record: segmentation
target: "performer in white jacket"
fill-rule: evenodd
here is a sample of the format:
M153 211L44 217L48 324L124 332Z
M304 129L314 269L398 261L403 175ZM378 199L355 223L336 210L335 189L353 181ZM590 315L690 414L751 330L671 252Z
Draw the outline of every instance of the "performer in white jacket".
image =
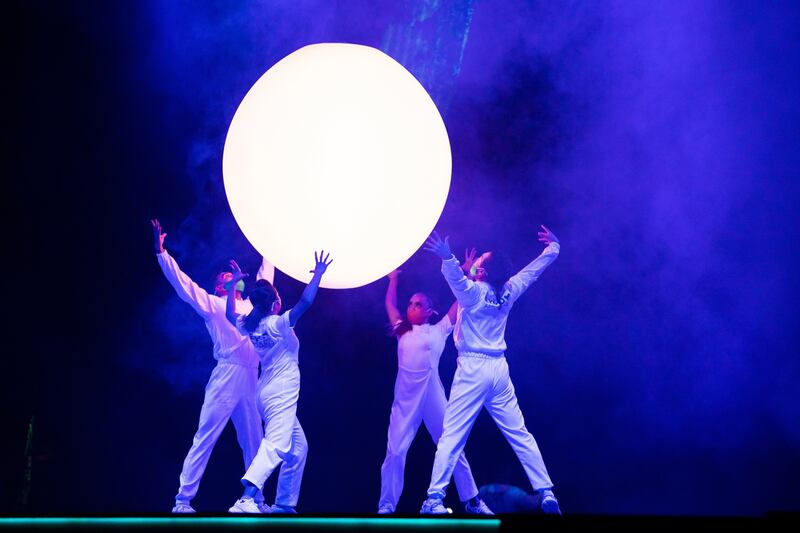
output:
M282 303L277 290L266 280L258 280L249 295L253 308L247 315L237 312L233 297L235 290L233 285L229 286L226 314L229 323L249 339L259 356L261 364L261 372L257 390L258 405L265 423L265 430L257 453L241 480L244 490L242 497L228 510L232 513L261 513L254 499L262 489L266 480L276 467L283 464L294 465L297 459L293 441L293 434L297 425L296 411L300 388L299 355L299 341L293 330L299 318L310 308L316 295L323 274L331 263L322 251L317 258L313 276L296 306L279 315ZM234 261L230 261L233 272L232 282L237 283L245 276Z
M425 425L435 443L442 434L442 423L447 402L445 391L438 372L439 361L447 338L453 330L457 305L455 301L447 314L436 323L430 323L436 313L428 296L422 293L414 293L409 300L404 320L397 307L398 269L388 275L389 282L385 298L385 306L392 329L392 335L398 338L398 369L388 431L386 456L381 469L381 492L377 514L390 514L394 512L403 488L405 459L409 448L421 423ZM465 455L461 452L455 466L454 475L460 500L464 503L465 511L472 514L493 514L486 504L478 497L478 491Z
M163 273L180 298L189 304L203 319L213 343L213 354L217 362L207 384L198 427L191 447L184 461L173 513L195 513L190 503L196 494L213 448L229 419L233 422L246 466L250 464L255 456L263 434L261 418L256 405L256 388L259 361L251 343L228 322L225 316L227 292L224 286L232 281L232 272L221 272L217 276L213 295L208 293L181 271L177 263L164 248L165 235L158 220L151 220L154 236L155 251ZM293 433L293 449L297 460L281 469L276 495L276 507L266 506L260 491L254 499L261 512L280 512L297 504L307 449L305 436L298 422ZM252 309L250 302L242 299L243 282L235 287L234 296L235 308L242 313L249 313ZM258 274L259 279L273 280L275 268L265 260Z
M459 353L456 370L444 419L444 429L438 444L427 498L421 507L421 514L443 514L447 512L442 501L457 461L464 448L469 433L482 407L486 408L520 460L534 490L539 493L542 511L549 514L560 514L559 505L552 491L553 486L536 442L525 426L523 416L518 404L505 356L506 346L504 336L508 315L515 302L557 257L560 249L559 241L551 231L542 225L543 232L539 232L539 240L547 245L544 251L528 265L512 277L498 276L501 262L490 254L482 256L474 268L475 280L467 279L450 249L448 237L442 240L435 231L427 241L426 249L435 253L442 259L442 272L458 303L457 319L454 331L455 345Z

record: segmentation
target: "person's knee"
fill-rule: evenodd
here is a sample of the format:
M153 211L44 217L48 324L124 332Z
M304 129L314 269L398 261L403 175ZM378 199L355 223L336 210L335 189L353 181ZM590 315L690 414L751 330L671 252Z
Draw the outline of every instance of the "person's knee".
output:
M295 464L297 460L297 456L295 454L293 449L289 446L285 446L281 447L275 447L275 453L281 461L289 465Z
M197 445L213 443L218 439L220 431L219 432L217 421L209 421L205 422L201 422L193 437L193 443Z
M389 442L387 446L387 451L386 455L387 459L404 460L407 454L409 446L404 444L405 443L395 444Z
M511 446L522 451L530 450L536 447L536 442L532 434L526 431L515 431L508 433L508 439Z
M300 462L305 461L308 453L308 444L306 439L303 434L297 441L291 452L294 457L296 458L296 462Z

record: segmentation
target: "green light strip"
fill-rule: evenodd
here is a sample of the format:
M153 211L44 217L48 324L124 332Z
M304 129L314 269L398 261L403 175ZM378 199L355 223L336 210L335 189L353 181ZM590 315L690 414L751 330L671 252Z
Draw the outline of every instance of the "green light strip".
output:
M40 517L38 518L0 518L0 529L4 526L131 526L221 526L244 527L268 527L272 525L286 527L296 526L300 527L315 526L350 527L359 526L382 527L418 527L500 529L500 519L404 518L354 518L268 517L163 517L126 517L82 518Z

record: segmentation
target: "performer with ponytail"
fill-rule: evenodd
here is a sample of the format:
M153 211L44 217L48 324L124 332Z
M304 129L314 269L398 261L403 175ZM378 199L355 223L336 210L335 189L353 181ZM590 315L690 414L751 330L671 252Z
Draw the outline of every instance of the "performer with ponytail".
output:
M300 376L298 365L299 341L294 332L294 327L301 316L309 309L315 298L322 276L331 262L328 255L321 251L315 258L316 263L312 279L306 287L297 305L280 315L282 302L276 288L266 280L258 280L249 295L253 308L247 315L238 313L232 297L236 284L245 277L235 261L230 261L233 272L226 311L227 320L243 335L248 337L260 359L261 373L258 382L257 398L260 411L265 423L264 435L257 452L241 481L245 488L242 497L228 510L232 513L261 513L254 499L261 490L266 480L276 467L282 463L290 465L296 461L293 448L293 437L299 424L296 417L297 402L299 398Z
M534 490L538 493L542 511L549 514L560 514L560 508L552 490L553 486L536 442L525 426L505 357L506 345L504 335L509 312L516 301L558 256L560 249L559 240L543 225L538 239L547 245L543 252L527 266L509 279L510 265L502 254L484 254L473 265L474 280L467 277L450 249L448 238L442 240L435 231L427 242L425 248L442 258L442 272L458 303L457 319L454 330L455 345L459 353L457 366L444 419L442 435L438 442L428 495L420 510L421 514L443 514L447 512L442 502L448 484L464 448L470 431L482 407L486 408L520 460Z
M390 514L394 512L403 488L405 457L422 421L426 427L434 442L438 442L442 429L442 425L447 399L438 371L439 360L444 349L446 340L452 331L456 312L456 301L452 305L447 314L436 323L432 323L433 316L438 314L433 308L430 298L421 292L411 295L404 318L397 307L398 269L388 275L389 281L385 298L385 306L392 329L391 333L398 341L398 370L388 432L387 453L381 469L381 492L377 514ZM455 466L454 475L459 496L465 507L466 512L474 514L492 514L486 504L477 497L478 491L466 458L461 452Z

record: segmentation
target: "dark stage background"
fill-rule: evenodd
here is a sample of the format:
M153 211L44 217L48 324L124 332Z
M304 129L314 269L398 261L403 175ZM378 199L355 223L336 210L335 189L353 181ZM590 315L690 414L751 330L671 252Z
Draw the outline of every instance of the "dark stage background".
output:
M450 195L438 227L460 252L468 245L503 248L520 268L542 250L534 235L539 224L547 224L562 240L562 255L516 306L508 325L509 363L527 425L538 440L565 513L662 514L758 514L772 510L800 510L800 366L797 335L799 8L797 2L549 2L448 0L362 1L93 1L4 3L6 49L7 223L5 242L10 304L2 447L2 512L10 513L161 512L171 508L182 460L191 442L213 357L203 322L172 293L153 256L148 218L159 217L168 233L167 246L186 272L210 289L212 275L233 256L254 272L260 258L237 230L223 193L220 169L225 132L238 103L258 77L283 56L306 44L330 41L361 43L383 49L413 72L435 99L448 127L455 161ZM383 279L361 289L322 292L300 325L302 385L299 412L311 446L299 508L306 512L372 512L376 508L396 363L395 342L384 335ZM515 455L484 412L466 448L478 484L503 483L530 489ZM240 493L241 455L229 425L212 456L194 505L201 511L224 511ZM417 512L428 484L435 446L422 429L409 454L400 512ZM451 301L436 258L420 250L403 268L400 301L416 290L431 291L443 311ZM295 302L303 286L279 273L276 281L287 303ZM450 342L439 369L448 387L456 365ZM30 482L26 481L25 442L33 416Z

